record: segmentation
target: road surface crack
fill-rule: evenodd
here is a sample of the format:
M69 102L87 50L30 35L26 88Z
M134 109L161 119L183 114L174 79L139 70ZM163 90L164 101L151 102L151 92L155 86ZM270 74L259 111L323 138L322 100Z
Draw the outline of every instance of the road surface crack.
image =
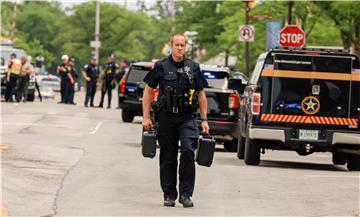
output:
M71 167L67 170L62 179L59 187L56 192L55 197L53 204L53 214L51 215L43 216L46 217L50 217L57 216L58 208L58 201L60 194L61 190L63 189L65 180L66 178L75 167L77 167L77 166L83 158L85 154L85 148L83 147L81 148L82 152L82 153L80 157L76 163Z

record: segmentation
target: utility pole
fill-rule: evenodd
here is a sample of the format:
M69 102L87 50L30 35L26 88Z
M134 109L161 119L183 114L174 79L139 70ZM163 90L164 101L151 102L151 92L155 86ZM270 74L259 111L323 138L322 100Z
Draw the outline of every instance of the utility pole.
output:
M12 42L14 41L16 28L16 16L17 4L16 0L14 0L13 9L12 25L11 33L10 34L10 38Z
M100 42L99 38L100 34L100 0L96 0L96 15L95 32L95 54L98 65L99 65L99 54Z
M291 25L292 23L292 11L293 3L295 3L291 0L289 0L288 5L288 25Z
M250 52L249 47L250 49L249 45L250 45L248 41L246 41L245 44L245 74L248 75L249 75L250 56ZM250 9L248 5L248 3L249 2L245 1L246 6L245 9L245 25L248 25L249 23L249 13Z
M175 32L176 26L176 0L172 0L172 32Z

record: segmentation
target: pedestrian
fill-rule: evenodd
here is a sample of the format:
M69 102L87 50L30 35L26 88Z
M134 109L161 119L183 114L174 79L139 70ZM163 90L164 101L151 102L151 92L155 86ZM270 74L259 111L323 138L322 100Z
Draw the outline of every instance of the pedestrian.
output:
M28 88L31 74L34 72L34 69L32 65L31 64L31 57L29 56L27 57L21 57L21 68L20 73L18 79L18 87L17 102L23 101L25 103L27 100L28 92Z
M108 63L105 65L103 70L102 73L104 76L102 84L101 100L99 106L99 107L103 107L103 103L106 92L108 96L108 104L107 108L111 108L112 91L115 86L115 74L117 74L118 73L119 65L114 62L115 58L115 55L112 53L111 52L108 56Z
M88 107L89 99L90 101L90 107L94 107L94 98L96 91L96 86L98 75L98 69L97 60L95 56L93 57L92 57L89 64L85 65L82 71L82 74L84 78L86 81L86 93L84 105L86 107Z
M150 109L153 90L159 85L159 93L156 105L158 111L156 116L158 121L157 137L160 147L160 181L164 199L164 206L175 206L175 201L178 195L177 186L177 176L179 140L180 140L180 147L179 184L179 202L185 207L193 207L192 197L195 183L195 175L194 152L197 146L197 142L199 135L199 130L196 120L196 113L198 106L200 109L202 132L206 134L210 131L207 121L207 101L204 89L208 84L197 63L184 57L186 47L185 36L181 33L177 33L171 37L170 43L172 52L168 57L156 62L152 70L146 76L144 80L147 84L144 91L143 98L143 119L142 124L145 130L151 129L153 124L150 118Z
M67 75L68 67L69 63L69 59L68 55L64 55L61 57L62 63L62 64L57 67L57 71L59 75L61 80L60 87L60 91L61 99L59 103L65 103L65 98L67 83L68 80Z
M8 102L13 102L13 95L17 95L17 89L16 91L18 77L20 73L21 67L21 62L17 57L15 53L12 53L10 56L10 61L8 66L6 70L6 82L7 80L6 86L5 101Z

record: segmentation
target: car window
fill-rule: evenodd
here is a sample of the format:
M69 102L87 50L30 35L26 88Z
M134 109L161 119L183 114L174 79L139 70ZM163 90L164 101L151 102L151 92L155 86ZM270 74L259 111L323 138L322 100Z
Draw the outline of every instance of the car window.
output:
M264 64L265 58L265 54L262 54L258 59L253 72L251 75L251 77L249 83L254 84L256 84L260 76L261 72L262 69Z
M319 72L342 73L352 73L352 58L349 56L328 56L324 55L320 56L313 56L290 54L274 54L274 69L283 70L301 71L314 72Z
M206 70L202 70L203 73L206 79L222 79L229 78L229 73L224 71L214 71Z
M127 81L130 82L136 82L143 81L143 80L148 72L151 70L148 68L137 66L132 66L128 74Z

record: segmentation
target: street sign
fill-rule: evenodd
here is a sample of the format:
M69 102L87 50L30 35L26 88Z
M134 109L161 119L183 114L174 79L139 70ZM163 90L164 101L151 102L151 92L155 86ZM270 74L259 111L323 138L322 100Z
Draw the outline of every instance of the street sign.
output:
M305 42L305 32L299 26L295 25L286 25L279 33L279 42L280 46L285 47L293 47L300 48L304 46Z
M100 48L101 46L101 42L99 41L91 41L90 43L90 47L96 48Z
M252 25L240 25L239 28L239 40L241 41L250 42L254 40L254 26Z

